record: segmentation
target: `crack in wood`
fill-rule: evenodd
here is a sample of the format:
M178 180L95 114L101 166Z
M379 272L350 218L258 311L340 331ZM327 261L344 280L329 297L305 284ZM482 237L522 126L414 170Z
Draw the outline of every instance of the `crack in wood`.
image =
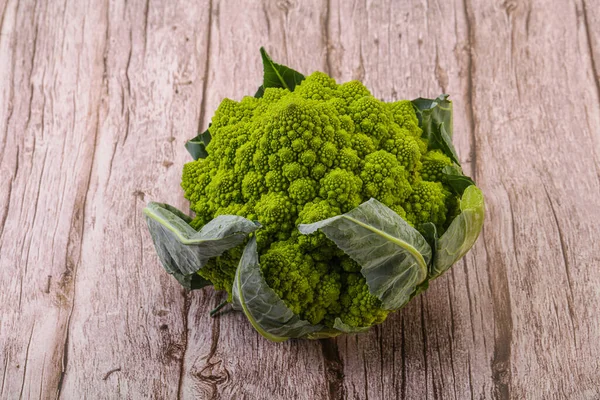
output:
M204 68L204 75L202 85L202 94L198 124L198 132L204 132L203 126L205 125L206 111L206 99L207 95L208 79L210 67L211 41L212 34L213 16L213 0L209 0L209 12L207 34L207 47L205 63Z
M420 312L421 320L420 318L421 325L422 345L422 353L424 366L425 380L425 398L428 398L429 394L429 365L427 353L428 344L427 335L426 323L425 312L425 297L420 295Z
M406 399L407 393L407 377L406 360L407 356L406 347L405 328L405 324L404 313L401 319L401 369L402 379L400 391L401 395L400 399Z
M475 400L474 398L475 394L472 380L472 374L471 359L470 354L467 354L468 373L469 381L469 385L471 400Z
M492 375L494 387L493 391L496 398L507 399L511 397L512 375L511 356L512 358L512 338L513 332L512 309L510 295L510 287L506 267L490 269L490 263L488 263L488 272L491 278L490 280L492 299L493 313L495 325L494 334L494 346L491 364ZM510 195L503 182L500 182L506 193L510 212L513 247L516 251L516 221Z
M191 303L190 294L183 290L184 306L182 311L183 327L183 336L182 334L183 349L180 360L180 367L178 385L177 394L177 398L182 399L183 382L185 375L185 358L187 350L188 344L189 327L188 323L189 313Z
M16 157L17 157L15 172L13 176L10 180L9 187L7 194L7 201L2 218L0 222L0 251L2 248L2 240L5 228L6 223L10 208L13 186L17 171L18 171L18 167L19 147L17 147L17 153Z
M3 375L2 384L0 388L0 395L2 395L4 393L4 389L8 367L9 357L7 352L5 355L5 359Z
M363 362L364 385L364 390L365 400L369 400L369 384L368 386L369 380L369 375L367 369L367 363ZM364 359L366 359L367 358L364 351L362 353ZM357 345L359 343L358 339L357 341Z
M561 255L563 260L569 293L567 297L567 303L573 336L575 347L577 347L576 325L576 317L574 303L574 296L573 285L570 270L570 264L567 257L568 251L564 237L553 202L551 198L544 182L541 182L550 206L554 221L558 232L558 236L560 244Z
M597 98L599 107L600 109L600 75L596 63L594 56L593 47L591 37L590 29L589 25L586 1L582 0L582 4L583 20L584 24L587 43L592 72L593 78L595 83Z
M121 371L121 367L117 367L117 368L112 369L107 372L102 379L104 381L106 381L113 373Z
M322 44L325 50L325 63L326 73L330 76L332 76L333 72L332 64L330 54L330 33L329 29L330 21L330 16L331 0L325 0L325 14L321 21L322 27Z
M270 35L271 31L271 28L269 15L265 2L261 2L262 4L262 10L264 19L266 24L267 30L267 35Z
M450 364L452 372L453 384L453 391L456 399L460 398L459 397L456 390L456 379L455 365L454 350L453 345L455 333L454 321L455 319L454 312L452 304L453 300L452 299L450 287L450 279L454 280L454 272L455 271L451 270L446 282L450 314L450 330L448 333L448 348L450 356Z
M326 380L329 400L342 400L346 398L344 391L344 367L342 362L340 356L336 339L332 338L327 339L321 339L320 341L324 363L325 376Z
M147 52L149 36L149 22L150 4L150 0L146 0L144 9L143 13L144 29L143 37L144 35L144 46L143 51L145 57L147 53Z
M448 75L446 71L442 68L440 63L438 49L436 44L435 51L435 66L434 73L437 81L442 93L447 93L448 79Z
M20 392L19 399L22 399L25 386L25 382L27 373L27 366L29 359L29 352L35 326L35 321L32 327L30 335L26 349L26 353L24 362L23 371L23 378L22 380Z
M470 8L467 3L467 0L463 0L463 10L465 17L468 43L467 72L467 92L468 106L466 109L469 123L471 147L470 154L471 174L473 179L477 182L477 144L475 130L476 127L473 97L473 49L475 45L475 33L473 28L472 17L470 12Z
M9 127L11 123L14 110L13 102L14 98L14 86L10 85L8 100L7 104L8 114L6 118L6 125L4 131L4 136L2 140L2 149L0 152L0 165L2 165L6 151L6 146L9 134ZM16 58L17 46L15 45L12 46L12 52L11 56L12 60L10 71L11 79L13 82L15 77L16 64L17 56ZM8 1L3 9L2 18L0 21L0 34L1 36L3 31L5 20L7 15ZM14 24L17 25L17 12L15 12L15 20Z
M44 293L49 294L50 292L51 283L52 275L48 275L47 277L47 281L46 286L44 290Z

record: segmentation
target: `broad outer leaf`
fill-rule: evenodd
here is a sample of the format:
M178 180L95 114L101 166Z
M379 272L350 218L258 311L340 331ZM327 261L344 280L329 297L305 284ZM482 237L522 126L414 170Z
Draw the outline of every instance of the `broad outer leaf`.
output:
M304 337L313 338L330 337L339 334L339 332L331 332L327 334L328 329L322 325L313 325L308 321L302 319L287 307L281 298L269 287L260 270L259 259L255 237L252 237L246 246L235 276L232 295L234 308L242 310L256 330L267 339L277 342L285 341L290 338L299 338Z
M151 202L144 210L148 226L161 263L167 272L174 275L185 287L188 279L190 287L207 283L196 278L187 277L201 269L209 260L242 243L249 234L261 226L256 223L239 216L223 215L214 218L198 232L189 225L191 218L175 208L166 204Z
M280 64L274 63L263 47L261 47L260 52L262 57L264 70L263 84L255 95L255 97L261 97L264 92L264 89L273 87L274 88L284 88L293 91L296 85L298 85L301 81L305 79L304 75L290 68Z
M412 101L420 121L423 132L422 137L428 140L428 149L439 149L457 164L461 165L452 142L453 129L452 124L452 102L447 99L449 95L443 94L435 99L429 99L419 98Z
M477 240L483 225L485 211L483 193L474 184L465 189L460 202L461 213L454 219L444 234L437 240L437 244L432 272L432 278L437 277L447 270L457 261L464 256Z
M342 250L362 266L361 273L365 276L370 292L381 300L383 308L389 310L399 309L407 302L417 286L427 278L427 266L431 257L431 249L422 235L397 214L383 204L373 198L347 213L311 224L302 224L298 227L301 234L311 234L319 229Z

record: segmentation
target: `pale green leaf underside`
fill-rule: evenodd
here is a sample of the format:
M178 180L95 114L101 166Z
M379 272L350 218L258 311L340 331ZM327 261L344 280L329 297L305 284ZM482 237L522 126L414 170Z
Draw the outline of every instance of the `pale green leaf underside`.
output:
M157 252L164 268L171 274L181 277L195 273L205 265L210 258L218 256L230 249L242 243L248 235L260 226L256 223L239 216L225 215L214 218L199 231L194 230L188 223L192 220L180 211L166 204L151 202L144 210L148 226Z
M312 338L329 337L340 333L332 332L328 336L326 332L318 333L328 329L322 325L313 325L292 312L272 289L268 285L262 275L260 268L256 240L253 236L247 244L239 264L234 281L232 294L234 307L242 310L256 330L267 339L278 342L293 338L307 337Z
M452 222L447 230L437 241L437 246L432 271L432 278L437 277L447 270L457 261L464 256L477 240L483 225L485 211L483 193L474 184L465 189L460 202L461 213Z
M391 209L373 198L347 213L311 224L300 224L298 228L302 234L311 234L319 229L342 250L361 265L361 271L372 294L380 299L384 309L393 310L400 308L409 300L416 287L427 277L427 266L431 258L431 249L422 235Z

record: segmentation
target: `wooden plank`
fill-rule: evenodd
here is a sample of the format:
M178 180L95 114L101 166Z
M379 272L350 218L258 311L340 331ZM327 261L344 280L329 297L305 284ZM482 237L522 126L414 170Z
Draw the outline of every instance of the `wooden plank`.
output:
M158 264L141 210L149 200L161 200L186 209L179 186L181 167L187 156L183 144L197 129L207 46L205 30L209 15L203 4L189 4L183 8L171 2L138 1L105 5L99 9L86 11L87 18L97 19L97 24L90 26L105 38L99 66L103 72L100 100L97 105L97 141L85 215L85 228L82 245L82 262L78 268L73 313L68 333L68 361L62 391L64 398L175 398L178 393L186 342L185 296L182 289Z
M241 313L234 313L213 319L206 314L224 299L222 294L215 295L210 288L200 295L191 293L188 300L189 308L187 320L188 338L184 361L181 396L185 398L251 399L256 398L281 399L304 398L309 393L316 398L328 398L328 386L321 346L318 342L302 341L291 341L282 344L270 343L260 336ZM316 1L297 4L282 2L249 3L247 7L239 7L232 0L212 4L212 10L208 77L201 129L205 129L215 109L225 96L239 101L243 95L253 95L262 79L262 66L258 51L261 46L265 46L273 58L303 71L322 69L325 64L325 52L321 38L322 26L319 17L323 12L324 3Z
M10 399L33 396L55 396L63 380L63 368L66 362L67 332L73 306L76 273L81 262L86 200L91 175L97 116L96 109L101 93L103 36L99 36L92 21L85 26L85 4L69 3L64 5L41 3L6 1L2 10L0 42L1 78L0 125L2 134L0 159L1 183L0 277L2 313L0 325L2 378L0 397Z
M345 377L343 394L348 398L469 398L489 398L491 369L489 360L492 356L489 343L493 341L493 321L485 317L492 312L484 260L480 255L481 241L470 254L447 274L432 283L429 290L368 335L337 339ZM332 26L340 28L332 31L333 59L339 60L341 80L359 79L365 82L375 96L387 100L422 97L435 97L442 93L450 93L455 106L455 144L465 168L469 172L471 153L471 129L468 118L469 90L469 41L465 14L461 3L436 2L413 4L403 4L396 2L381 2L369 4L338 2L332 6ZM362 15L346 25L350 15Z
M581 67L589 68L587 46L582 43L576 5L560 2L550 9L543 2L507 3L500 8L484 1L466 5L474 36L472 102L477 154L477 175L489 199L489 219L483 236L494 311L494 357L492 361L494 393L514 398L531 397L594 398L600 396L598 385L600 348L598 341L600 325L597 318L592 316L600 302L598 267L600 259L596 244L598 212L600 208L597 154L592 151L598 139L599 108L592 75Z

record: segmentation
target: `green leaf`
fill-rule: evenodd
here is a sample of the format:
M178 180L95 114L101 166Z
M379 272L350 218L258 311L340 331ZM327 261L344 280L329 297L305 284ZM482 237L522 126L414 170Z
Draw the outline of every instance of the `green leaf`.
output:
M280 64L274 63L263 47L261 47L260 51L262 58L264 71L263 84L255 95L255 97L262 97L265 88L284 88L293 91L296 85L298 85L301 81L305 79L304 75L286 66Z
M260 50L263 63L264 74L263 79L263 85L260 86L253 97L260 98L264 95L265 88L284 88L293 91L296 85L305 79L304 75L286 66L274 62L262 46ZM186 148L195 161L201 158L206 158L208 155L206 148L210 142L211 136L209 128L184 144Z
M431 273L432 279L440 275L447 270L457 261L465 255L474 244L480 234L483 224L485 212L484 199L481 190L473 184L465 189L460 202L460 208L461 212L452 222L446 231L437 241L435 257Z
M257 251L256 238L252 237L245 248L237 270L233 285L233 291L232 295L234 308L242 310L254 328L264 337L275 342L280 342L292 338L308 337L313 338L329 337L340 332L332 332L322 325L313 325L309 322L302 319L287 307L281 298L270 288L262 275ZM328 332L318 334L324 330ZM328 333L328 336L320 336Z
M185 146L189 153L190 153L194 160L198 160L200 158L206 158L208 155L206 148L211 141L211 135L208 128L207 130L201 133L194 138L186 142Z
M460 165L456 151L452 143L453 127L452 102L447 99L449 95L443 94L435 99L431 99L419 98L412 101L416 111L423 132L422 137L428 141L428 149L439 149L457 164Z
M159 258L166 271L174 276L183 285L191 289L206 286L208 281L192 275L205 266L209 259L220 255L226 251L242 243L249 234L261 226L240 216L224 215L218 216L205 225L199 232L189 225L191 218L175 208L166 204L151 202L144 210L147 223Z
M442 172L444 175L444 183L451 187L451 189L461 196L467 187L475 184L472 179L464 175L461 168L455 164L451 166L447 166L443 168Z
M256 98L262 98L264 94L264 87L262 84L258 89L254 96Z
M302 234L311 234L319 229L342 250L362 266L361 272L366 279L370 292L381 300L383 308L389 310L399 309L407 302L417 286L427 277L427 266L431 257L431 249L422 235L391 209L373 198L347 213L311 224L301 224L298 228Z
M436 225L431 222L426 223L421 225L420 230L421 233L424 237L432 250L432 256L430 262L428 266L428 276L430 277L433 272L433 262L435 259L438 239L439 239Z
M449 95L445 94L442 94L435 99L418 98L412 101L417 110L417 114L420 119L424 117L428 117L428 123L433 122L439 124L444 123L448 135L451 139L453 135L453 109L452 102L448 99Z

